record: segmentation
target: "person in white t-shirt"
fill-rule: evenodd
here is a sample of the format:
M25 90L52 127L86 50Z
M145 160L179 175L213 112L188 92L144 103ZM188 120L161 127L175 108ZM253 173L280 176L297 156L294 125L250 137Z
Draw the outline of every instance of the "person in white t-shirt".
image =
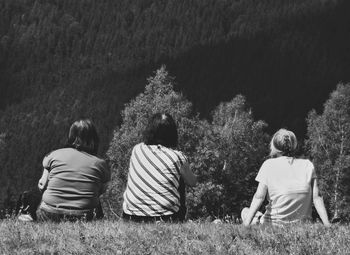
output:
M293 132L285 129L281 129L274 134L270 146L271 151L270 154L271 158L265 161L261 167L256 178L259 184L251 203L250 208L243 208L241 215L245 227L251 224L265 224L280 225L285 223L311 221L312 201L324 225L328 226L330 225L324 204L323 199L320 195L317 183L317 178L314 166L310 160L304 159L298 159L294 157L295 152L297 145L297 140ZM268 202L265 213L261 214L258 210L267 196Z

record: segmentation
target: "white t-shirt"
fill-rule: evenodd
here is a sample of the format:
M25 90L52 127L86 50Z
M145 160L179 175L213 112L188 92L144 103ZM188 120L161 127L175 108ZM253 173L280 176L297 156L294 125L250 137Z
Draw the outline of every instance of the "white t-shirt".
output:
M271 223L275 224L299 221L300 220L307 220L311 219L312 205L312 199L311 180L316 177L314 166L310 160L300 159L294 159L290 157L284 156L266 160L261 167L255 180L266 185L268 189L267 197L269 201L264 214L261 219L261 223Z

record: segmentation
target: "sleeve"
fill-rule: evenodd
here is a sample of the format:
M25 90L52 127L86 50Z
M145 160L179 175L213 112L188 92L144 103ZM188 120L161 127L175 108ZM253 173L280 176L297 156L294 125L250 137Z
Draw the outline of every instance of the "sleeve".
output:
M53 156L52 153L50 153L46 155L43 160L42 163L43 168L49 171L50 173L53 160Z
M309 179L316 179L317 177L316 171L314 165L311 161L309 161L309 165L308 167L311 173L311 178Z
M105 160L101 160L100 165L99 163L99 167L102 173L102 183L106 183L110 181L111 179L111 173L110 168L108 164Z
M260 168L258 173L255 179L258 182L263 184L268 185L267 170L268 170L267 163L266 161L265 161Z
M178 165L179 169L186 163L188 162L188 158L181 152L180 151L176 151L175 154L177 155L178 159Z

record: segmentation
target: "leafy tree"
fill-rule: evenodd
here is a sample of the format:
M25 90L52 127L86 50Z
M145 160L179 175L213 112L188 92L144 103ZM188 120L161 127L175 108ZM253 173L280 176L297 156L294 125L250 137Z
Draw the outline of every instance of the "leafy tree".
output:
M173 89L174 79L170 76L163 65L153 76L149 78L144 92L128 103L122 113L122 125L116 129L107 154L112 167L112 178L111 185L105 196L104 205L110 212L117 211L121 208L123 194L127 178L128 167L131 151L134 145L142 141L142 133L150 116L157 112L168 112L174 117L179 126L179 149L185 152L189 159L191 169L197 174L199 181L198 186L188 190L188 199L189 216L193 218L208 216L221 216L232 213L237 214L243 204L247 204L251 198L255 187L254 178L263 158L267 153L267 135L263 132L266 125L263 121L254 121L252 113L247 107L243 96L237 96L230 102L220 104L213 113L213 119L212 124L193 115L190 102Z
M145 1L111 0L67 1L1 0L0 8L0 131L7 134L5 156L0 160L1 180L5 179L16 192L14 198L24 189L36 185L40 159L46 153L57 146L68 124L77 117L91 117L97 125L101 138L101 153L105 153L122 108L132 97L144 89L139 84L154 67L164 61L176 74L181 90L191 101L203 117L208 117L214 106L231 95L243 93L250 99L255 115L268 121L271 129L287 125L304 137L305 127L304 118L311 107L317 107L323 102L338 80L349 80L349 14L350 1L315 0L281 1L261 1L258 5L255 0L235 1L194 0L180 2L176 0L164 1L149 0ZM188 120L187 127L198 127L206 123L196 121L194 126ZM194 144L183 143L189 150L193 150ZM188 137L201 134L188 131ZM6 197L0 195L0 204ZM61 102L61 107L57 107L57 101ZM17 152L21 152L20 161Z
M197 149L197 154L196 163L194 167L199 176L201 184L194 188L189 197L190 216L223 216L230 214L238 215L242 207L248 205L256 188L256 184L254 180L258 170L264 158L267 154L268 144L268 136L264 131L266 124L262 121L254 121L251 110L248 108L244 96L238 95L229 102L221 103L213 112L213 120L211 124L207 124L207 131Z
M329 98L324 105L323 113L318 115L315 110L310 112L307 120L308 124L308 135L307 144L314 162L320 181L321 190L324 192L325 199L333 214L333 218L344 217L349 217L350 209L350 190L349 186L350 176L350 84L340 84L335 91L331 93Z
M170 77L165 67L163 66L157 70L154 76L149 78L144 92L140 94L128 104L122 112L122 125L114 131L114 134L107 154L112 166L112 178L111 185L107 193L105 203L108 203L109 209L114 208L121 208L123 191L124 191L127 178L129 160L133 146L142 141L142 133L146 126L149 118L155 113L160 112L165 112L171 114L179 126L179 143L182 144L180 150L188 151L195 147L192 143L196 143L192 130L193 130L192 109L191 103L184 98L181 94L173 90L174 78Z

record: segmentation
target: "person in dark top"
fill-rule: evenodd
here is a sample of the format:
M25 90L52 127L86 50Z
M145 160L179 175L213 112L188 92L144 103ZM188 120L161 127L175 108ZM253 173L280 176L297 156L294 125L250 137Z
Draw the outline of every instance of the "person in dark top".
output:
M91 121L87 119L82 119L73 123L69 131L67 147L53 151L44 157L43 162L43 173L38 183L39 189L43 191L43 195L41 203L37 211L37 217L39 221L45 221L49 220L58 222L62 220L75 220L79 219L92 220L97 208L100 208L99 197L106 189L111 177L110 170L106 161L96 156L98 150L99 140L97 132L95 127Z

